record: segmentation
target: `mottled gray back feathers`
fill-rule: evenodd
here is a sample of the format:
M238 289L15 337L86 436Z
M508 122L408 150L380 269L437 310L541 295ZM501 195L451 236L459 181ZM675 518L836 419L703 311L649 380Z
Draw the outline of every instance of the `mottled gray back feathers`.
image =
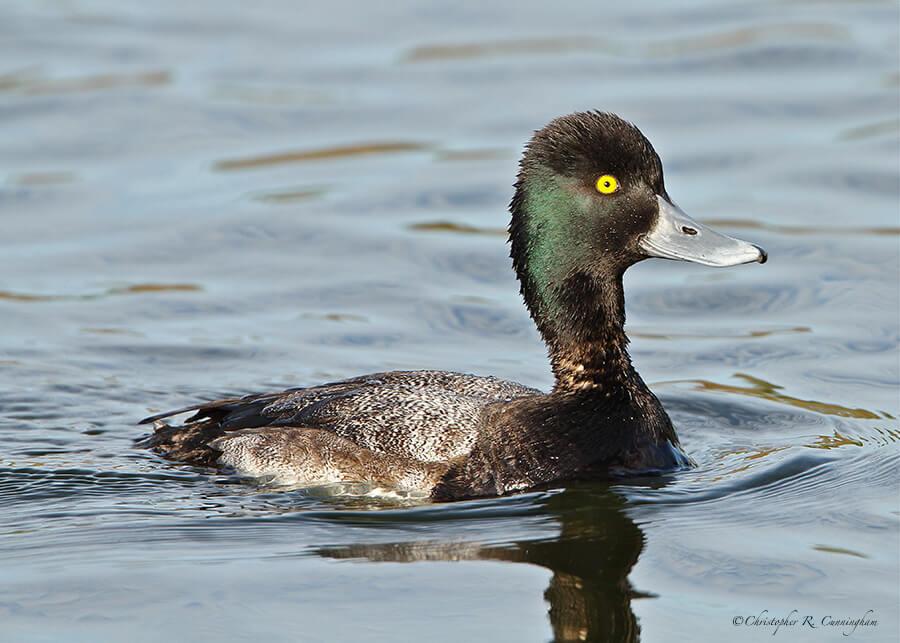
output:
M445 461L469 452L477 434L482 409L488 404L526 396L541 395L540 391L516 383L495 378L439 371L397 371L372 374L304 389L292 389L279 393L224 400L147 418L144 422L156 421L182 412L197 411L183 426L185 432L202 430L205 442L241 429L265 427L301 427L327 430L360 446L377 452L424 461ZM172 434L180 428L162 425L144 443L170 458L207 464L212 454L197 458L197 445L192 440L190 450L185 451L179 446L186 441Z

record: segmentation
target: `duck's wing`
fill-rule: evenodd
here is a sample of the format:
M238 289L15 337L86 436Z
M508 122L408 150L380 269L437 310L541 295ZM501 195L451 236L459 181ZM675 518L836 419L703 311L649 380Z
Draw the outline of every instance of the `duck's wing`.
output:
M293 393L303 389L294 388L274 393L258 394L251 394L241 397L229 398L208 402L201 403L149 416L140 420L137 424L148 424L193 411L195 415L187 419L186 423L221 414L225 415L239 407L245 406L252 407L254 402L263 401L270 401Z
M210 442L230 432L248 428L271 427L298 427L324 429L373 451L426 461L443 461L467 452L474 441L482 408L492 402L540 394L538 390L496 378L437 371L401 371L373 374L314 387L217 401L152 416L141 422L158 422L154 433L140 443L174 459L201 464L213 464L217 455L210 447ZM190 411L196 412L181 426L169 426L159 420Z

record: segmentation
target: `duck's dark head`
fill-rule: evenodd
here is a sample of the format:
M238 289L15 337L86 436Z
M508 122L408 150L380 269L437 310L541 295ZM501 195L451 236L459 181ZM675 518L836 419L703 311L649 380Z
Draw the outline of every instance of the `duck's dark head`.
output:
M622 275L629 266L647 257L660 257L723 266L766 260L766 253L757 246L722 235L689 218L672 202L665 188L661 161L650 143L636 127L612 114L588 111L558 118L536 133L525 149L510 209L513 217L510 226L511 253L527 306L550 348L559 380L559 361L579 358L556 356L560 349L596 342L620 342L624 354Z

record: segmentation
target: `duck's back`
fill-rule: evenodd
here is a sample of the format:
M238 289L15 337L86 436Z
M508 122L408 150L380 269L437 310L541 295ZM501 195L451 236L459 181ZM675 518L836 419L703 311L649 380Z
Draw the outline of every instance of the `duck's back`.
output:
M188 411L197 412L181 426L168 426L158 421L155 433L144 440L145 445L172 459L203 465L215 465L220 453L211 442L244 430L266 427L285 430L289 427L324 430L374 452L425 462L443 462L468 453L475 441L483 408L489 403L542 394L538 390L498 378L439 371L396 371L368 375L308 388L223 400L147 418L146 423Z

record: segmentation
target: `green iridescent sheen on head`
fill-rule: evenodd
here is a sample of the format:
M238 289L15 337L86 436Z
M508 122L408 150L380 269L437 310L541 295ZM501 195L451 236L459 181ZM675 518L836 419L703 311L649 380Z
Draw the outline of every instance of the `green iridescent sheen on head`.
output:
M525 223L528 238L527 251L528 260L526 271L536 291L538 305L545 314L555 314L557 305L552 294L553 285L562 283L576 265L583 264L590 252L589 237L585 234L591 225L589 216L590 197L578 191L572 179L553 174L550 170L544 169L531 177L525 192L524 206L528 213Z

